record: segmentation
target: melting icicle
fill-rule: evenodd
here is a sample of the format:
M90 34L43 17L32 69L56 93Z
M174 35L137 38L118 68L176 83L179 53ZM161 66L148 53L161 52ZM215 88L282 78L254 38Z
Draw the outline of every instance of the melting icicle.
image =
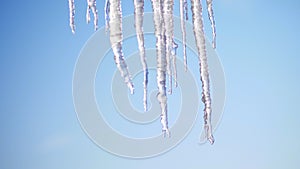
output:
M98 12L96 6L96 0L87 0L87 4L86 19L87 23L91 22L90 21L90 11L92 11L94 18L94 30L96 31L98 28Z
M135 10L134 14L135 18L135 25L138 43L138 47L139 49L142 66L143 66L144 80L143 84L144 92L143 102L144 106L144 111L147 111L147 93L148 75L148 71L145 53L144 41L143 24L144 6L144 0L134 0L134 6Z
M157 61L157 79L158 91L157 98L160 104L161 108L161 120L163 135L169 137L170 137L170 133L168 128L167 109L167 105L166 84L166 48L165 43L166 41L164 33L163 25L162 6L162 1L164 0L150 0L152 1L153 11L153 17L155 28L156 43Z
M211 23L213 37L212 44L213 48L216 48L216 30L214 16L212 5L212 0L206 0L208 13L209 19Z
M172 92L172 71L171 67L172 61L172 55L171 53L173 49L173 34L174 30L173 15L173 7L174 3L173 0L163 0L163 7L162 5L163 13L163 21L165 29L166 43L166 55L167 67L167 71L169 78L169 94L173 93Z
M109 20L110 6L110 1L108 0L106 0L105 5L104 11L105 15L105 27L106 33L109 29L109 22L110 18Z
M198 51L199 64L200 68L200 77L202 84L202 100L205 106L204 111L204 128L206 132L206 136L207 138L210 142L212 144L214 143L214 139L212 134L211 117L211 111L212 113L211 106L210 90L209 85L209 76L207 59L205 42L205 38L203 25L202 10L201 0L191 0L192 4L192 8L193 24L195 39Z
M110 38L112 49L114 54L115 62L120 72L122 77L123 77L125 82L130 90L131 94L135 93L134 92L134 88L133 84L131 80L131 77L129 73L128 68L123 55L122 46L123 35L122 32L122 19L121 4L120 0L110 0L110 11L109 15L110 21L109 20L110 30Z
M74 0L69 0L69 24L71 28L73 34L75 34L75 20L74 22L75 14L75 7Z
M186 32L185 19L186 21L188 16L187 13L187 4L186 0L180 0L180 16L181 24L182 38L183 48L184 64L184 68L186 72L187 70L187 63L186 46Z

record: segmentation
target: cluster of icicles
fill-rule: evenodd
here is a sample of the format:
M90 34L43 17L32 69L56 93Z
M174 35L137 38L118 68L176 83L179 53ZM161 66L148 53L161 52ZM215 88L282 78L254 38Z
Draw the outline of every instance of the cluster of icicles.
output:
M153 11L153 17L155 28L157 64L157 81L158 91L157 98L160 104L161 110L161 120L163 135L169 137L170 134L168 126L167 109L167 90L170 95L172 92L172 81L174 77L174 86L177 86L176 59L176 53L177 45L174 40L173 35L174 30L173 15L174 0L151 0ZM211 102L209 82L209 76L203 24L202 11L202 5L201 0L191 0L191 8L192 12L193 28L196 44L198 51L198 55L200 70L200 77L202 84L202 101L204 104L204 127L207 139L213 144L214 140L212 133L211 118ZM129 89L132 95L134 92L134 87L122 50L122 21L121 0L106 0L104 12L105 12L106 30L110 32L110 39L116 65ZM141 63L143 67L144 78L143 85L144 93L143 102L145 111L147 111L147 95L148 73L147 62L145 53L143 27L144 4L144 0L133 0L134 6L135 25L139 50L140 54ZM188 5L187 0L180 0L180 14L182 35L184 66L186 72L187 68L186 41L186 36L185 23L188 18ZM96 6L96 0L87 0L87 6L86 19L88 24L90 21L90 12L93 12L95 31L98 27L98 14ZM212 45L214 49L216 46L216 33L215 24L212 7L212 0L206 0L206 4L209 18L211 24L213 36ZM69 0L70 20L70 26L73 33L75 33L75 25L74 21L75 9L74 0ZM166 88L167 79L169 84L168 89Z

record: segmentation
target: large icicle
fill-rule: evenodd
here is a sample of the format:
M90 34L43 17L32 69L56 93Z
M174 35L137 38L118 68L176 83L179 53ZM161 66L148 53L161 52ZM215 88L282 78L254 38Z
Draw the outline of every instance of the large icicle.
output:
M212 32L213 36L212 44L213 48L216 48L216 29L214 15L212 5L212 0L206 0L208 13L209 19L211 23Z
M131 80L131 77L129 73L128 68L123 55L122 46L123 37L122 30L122 17L121 4L120 0L110 0L110 10L109 15L110 21L109 19L110 31L110 38L112 49L114 54L115 62L120 72L122 77L124 78L125 82L130 90L131 94L135 93L134 92L134 88L133 84Z
M202 10L201 0L191 0L192 4L193 26L196 44L197 45L199 62L200 70L200 77L202 84L202 100L205 106L204 111L204 127L206 134L207 139L209 140L212 145L214 143L214 139L212 134L211 117L211 111L212 113L211 104L210 91L209 80L209 76L207 59L205 42L205 38L203 25Z
M163 135L168 137L170 136L169 127L168 129L167 109L167 105L166 84L166 48L165 44L166 40L165 38L163 25L162 6L162 1L164 0L152 0L153 14L154 12L153 17L155 28L156 43L157 67L157 79L158 91L157 98L160 104L161 108L161 119L162 129Z
M148 71L145 53L144 40L143 24L144 8L144 0L134 0L134 8L135 24L136 32L137 36L138 46L139 49L141 62L143 67L144 79L143 86L144 90L143 103L144 107L144 111L147 111L147 94L148 76Z
M94 18L94 30L96 31L98 28L98 13L96 5L96 0L87 0L87 4L86 19L87 23L91 22L90 21L90 10L92 11Z
M110 17L109 19L110 7L110 1L108 0L106 0L105 5L104 11L105 15L105 27L106 33L109 29L109 23Z
M182 38L183 48L184 64L184 68L186 72L187 70L187 63L186 46L186 30L185 21L187 18L187 1L185 0L180 0L180 16L181 24Z
M162 6L163 12L162 10L163 16L163 21L165 29L166 43L166 56L167 66L167 70L169 81L169 89L168 91L170 95L172 92L172 71L171 67L172 63L172 53L171 53L173 49L173 34L174 30L173 15L173 7L174 3L173 0L162 0L163 5Z
M75 23L74 19L75 15L75 7L74 0L69 0L69 24L71 28L73 34L75 34Z

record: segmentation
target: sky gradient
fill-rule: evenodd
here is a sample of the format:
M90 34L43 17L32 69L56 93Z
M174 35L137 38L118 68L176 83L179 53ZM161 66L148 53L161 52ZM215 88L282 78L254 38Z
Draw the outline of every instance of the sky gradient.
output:
M284 168L299 169L300 151L300 111L298 105L300 98L300 65L299 50L300 38L300 23L298 19L300 15L300 2L295 0L280 1L238 0L224 0L214 1L214 7L217 29L217 53L223 65L226 81L226 99L225 108L222 120L215 134L216 141L214 145L197 145L203 117L199 115L196 124L187 138L170 152L154 158L139 160L135 160L117 157L106 152L95 145L87 136L81 128L75 113L72 95L72 79L76 61L82 47L93 33L93 24L85 24L86 1L75 1L76 7L76 34L72 35L68 21L68 2L55 0L39 2L30 0L26 1L5 1L1 2L0 51L0 77L1 81L0 96L0 131L2 135L0 141L0 168L7 169L81 169L85 168L94 169L103 168L107 169L120 168L171 168L178 169L182 168L233 169L280 169ZM133 14L133 1L123 1L123 15ZM104 26L103 14L104 2L98 0L99 26ZM210 38L210 27L205 10L206 35ZM151 2L146 0L146 11L151 12ZM179 14L178 3L176 0L175 15Z

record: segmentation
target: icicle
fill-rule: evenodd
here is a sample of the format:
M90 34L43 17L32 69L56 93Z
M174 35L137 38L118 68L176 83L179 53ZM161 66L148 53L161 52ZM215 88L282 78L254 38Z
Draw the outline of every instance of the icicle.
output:
M199 62L200 70L200 77L202 84L202 100L205 106L204 111L204 128L206 132L206 136L207 138L210 142L212 144L214 143L214 139L212 134L211 117L211 111L212 113L211 106L210 90L209 85L209 76L207 59L205 41L204 30L203 26L202 9L201 0L191 0L192 4L193 25L196 44L197 45Z
M185 19L188 20L188 7L187 0L183 0L184 4L184 9L185 13L184 11L185 15Z
M173 39L174 33L173 12L174 0L151 0L153 9L153 17L155 28L156 43L157 63L157 81L158 91L157 98L160 104L161 110L161 122L163 135L170 137L170 132L168 127L167 104L166 81L168 74L170 88L168 93L172 93L172 76L174 76L175 86L177 85L176 50L178 46ZM193 21L193 28L196 44L198 51L198 55L200 70L200 79L202 83L202 101L204 104L204 127L207 139L208 139L212 145L214 142L214 138L212 134L211 117L212 112L209 81L209 75L206 50L202 13L202 4L201 0L191 0ZM105 9L105 17L106 31L110 30L110 39L116 65L119 70L122 77L130 90L132 95L134 92L134 88L128 68L123 55L122 46L123 37L122 30L122 21L121 0L106 0ZM147 109L147 95L148 71L145 53L143 26L144 4L144 0L134 0L135 12L135 25L137 36L141 62L142 62L144 73L144 97L143 99L145 112ZM183 44L184 64L185 70L187 70L186 41L186 29L185 20L188 20L187 0L180 0L180 15ZM88 24L91 19L90 12L92 11L94 18L94 27L96 31L98 27L98 14L96 6L96 0L87 0L87 4L86 19ZM211 23L213 38L212 43L214 49L216 46L216 30L213 10L212 7L212 0L206 0L209 19ZM75 25L74 21L75 11L75 7L74 0L69 0L69 20L72 33L75 33Z
M176 61L176 57L178 45L173 41L171 55L172 55L173 63L172 61L173 65L173 69L172 73L173 71L174 83L175 87L177 87L177 70Z
M87 5L86 18L86 22L89 23L90 21L90 7L89 3L90 5L90 0L87 0Z
M161 120L163 135L169 137L170 137L170 133L168 128L167 109L167 105L166 84L166 48L165 44L166 40L165 38L163 26L162 7L162 1L164 0L151 0L153 8L153 17L155 28L156 43L157 61L157 79L158 91L157 98L160 104L161 108Z
M167 67L167 71L169 78L169 89L168 91L170 95L172 92L172 71L171 67L172 61L172 54L171 54L173 47L173 34L174 30L173 15L173 7L174 3L173 0L163 0L163 7L162 5L163 11L163 21L165 29L166 43L166 55Z
M181 24L182 38L183 48L184 64L184 68L186 72L187 70L187 63L186 46L186 34L185 19L186 21L188 16L187 13L187 4L186 0L180 0L180 16Z
M105 27L106 33L109 29L109 23L110 17L109 19L110 7L110 1L108 0L106 0L105 5L104 11L105 15Z
M75 34L75 23L74 19L75 15L75 7L74 0L69 0L69 24L71 28L73 34Z
M208 13L209 19L211 23L213 37L212 44L213 48L216 48L216 30L214 16L212 5L212 0L206 0Z
M129 73L128 68L123 55L122 46L123 35L122 32L122 19L121 4L120 0L110 0L110 11L109 15L110 21L109 20L110 30L110 38L112 49L114 54L115 62L120 72L122 77L123 77L125 82L130 90L131 94L135 93L134 92L134 88L133 84L131 80L131 77Z
M143 85L144 91L143 103L144 107L144 111L147 111L147 93L148 75L148 71L145 53L144 40L143 24L144 6L144 0L134 0L134 6L135 10L134 14L135 18L135 25L138 43L139 50L140 54L141 62L143 67L144 79Z
M87 0L87 4L86 19L87 23L91 22L90 21L90 10L92 11L94 18L94 30L96 31L98 28L98 13L96 5L96 0Z

